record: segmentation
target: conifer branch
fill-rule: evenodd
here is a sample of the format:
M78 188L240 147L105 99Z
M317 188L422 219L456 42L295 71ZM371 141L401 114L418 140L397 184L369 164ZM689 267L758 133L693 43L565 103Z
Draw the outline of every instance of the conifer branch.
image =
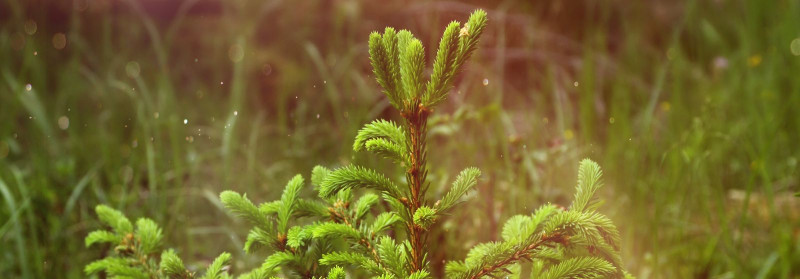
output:
M427 189L427 167L426 163L427 149L426 143L428 118L432 107L444 100L452 84L453 77L475 48L477 40L486 24L486 14L482 11L476 11L468 21L475 26L465 29L474 33L471 37L460 32L460 24L454 21L448 25L441 40L433 66L433 72L424 92L421 75L424 70L424 50L420 42L405 30L395 34L394 29L387 28L382 37L374 32L370 37L370 57L377 80L389 97L391 103L398 109L405 120L406 137L404 141L397 139L390 142L377 140L369 142L365 133L360 132L355 144L355 150L366 144L367 148L407 164L406 179L408 186L408 197L393 195L395 200L405 206L403 217L407 222L406 226L410 244L411 272L415 272L425 270L424 258L425 229L434 221L435 210L426 206L425 194ZM449 196L446 202L446 208L452 206L463 192L456 197ZM396 207L396 203L389 201Z
M159 265L162 273L170 278L190 278L194 275L186 269L182 261L174 250L170 249L164 251L161 256L161 261Z
M441 39L435 60L433 66L433 72L427 86L427 90L422 101L423 105L429 107L435 106L446 98L447 92L450 88L458 57L459 53L459 37L460 23L456 21L452 21L446 28Z
M468 168L461 172L453 183L452 187L436 205L437 210L442 212L447 210L458 203L461 198L473 187L477 184L477 179L480 175L480 170L476 168Z
M407 151L405 143L406 137L405 132L402 128L391 121L381 120L380 119L366 125L358 133L353 147L354 151L360 151L365 148L370 151L375 152L385 157L393 159L402 164L408 163Z
M602 186L601 180L602 172L599 166L594 162L588 159L585 159L580 162L578 176L578 181L574 201L571 207L571 210L582 211L585 209L593 210L593 204L589 202L594 197L594 193Z
M425 51L421 41L415 38L406 29L400 32L400 38L404 38L405 43L401 45L400 51L401 67L400 71L403 85L406 91L406 94L409 99L420 99L424 92L423 85L423 74L425 70Z
M481 244L472 249L464 262L452 262L447 265L448 278L481 278L485 276L497 276L509 272L505 266L524 260L542 260L546 268L542 278L575 278L576 274L589 278L601 277L606 278L621 278L626 275L621 266L618 245L620 240L618 230L608 218L601 214L585 207L593 197L594 192L600 187L599 183L601 172L594 162L583 160L579 172L579 181L573 206L570 210L560 210L551 205L542 206L531 216L514 216L507 221L502 230L503 241ZM562 247L558 251L549 247ZM593 257L585 257L586 253Z
M327 277L329 279L344 279L346 278L346 274L343 268L337 266L333 268L332 268L329 273Z
M398 187L386 177L372 170L361 167L351 165L336 170L328 174L320 186L319 192L321 196L328 197L342 190L347 189L369 188L383 191L399 199L402 195Z
M574 278L602 278L606 276L612 276L615 272L615 267L600 258L592 257L580 257L564 260L549 268L540 278L547 279Z
M371 63L373 67L376 78L392 104L397 108L402 107L402 100L400 94L396 89L395 81L392 72L392 62L386 47L383 42L383 36L377 32L372 32L369 37L369 51Z
M377 80L392 104L403 118L401 125L385 120L376 120L360 129L353 145L354 151L368 150L394 160L405 169L405 185L399 186L384 175L370 169L351 165L332 170L319 166L313 168L310 179L319 199L304 199L299 196L305 180L298 174L287 183L279 200L256 205L245 195L226 190L220 194L221 203L236 216L246 220L252 225L243 247L248 254L261 249L269 253L260 266L240 276L244 279L264 279L279 275L306 278L345 279L347 274L342 266L351 266L366 271L377 278L405 278L422 279L431 277L427 264L427 236L437 222L475 187L481 172L476 168L468 168L460 172L450 188L439 201L432 204L427 199L427 150L428 121L434 106L445 100L455 77L474 51L487 22L486 13L478 9L463 26L455 21L448 25L439 44L430 78L424 83L425 57L423 44L408 31L386 28L382 34L373 31L369 38L370 61ZM500 241L479 244L472 248L463 261L449 262L446 266L446 278L494 278L520 271L512 266L523 261L536 262L532 278L627 278L619 253L620 233L609 218L596 211L600 203L593 197L601 186L602 171L596 163L586 159L580 163L575 196L569 211L548 203L529 215L512 216L503 226ZM90 232L84 240L86 246L108 244L114 247L113 254L84 266L87 274L102 272L113 278L195 278L173 249L162 250L163 231L151 219L141 218L133 223L119 211L100 204L96 209L98 217L108 228ZM222 253L208 267L201 278L212 279L231 278L226 267L232 256L228 253ZM381 193L363 193L358 189L371 189ZM405 234L393 230L405 228Z

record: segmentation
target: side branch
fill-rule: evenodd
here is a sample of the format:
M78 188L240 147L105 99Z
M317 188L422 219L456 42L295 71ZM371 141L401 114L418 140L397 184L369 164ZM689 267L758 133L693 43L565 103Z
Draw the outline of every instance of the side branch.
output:
M530 260L529 253L537 249L548 242L557 243L565 243L567 240L567 236L559 232L551 235L544 234L540 240L533 243L516 252L512 255L490 266L483 267L478 273L469 277L471 279L478 279L490 274L496 270L501 268L506 265L513 263L522 259L526 259Z

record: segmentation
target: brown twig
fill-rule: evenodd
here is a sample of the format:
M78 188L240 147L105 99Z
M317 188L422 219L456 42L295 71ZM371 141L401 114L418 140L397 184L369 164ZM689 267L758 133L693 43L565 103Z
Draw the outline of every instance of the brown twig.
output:
M412 216L417 209L425 204L424 195L425 189L424 184L426 180L427 173L426 162L426 150L427 122L430 110L420 103L420 100L413 100L402 113L407 123L410 166L407 170L406 177L409 184L410 199L407 205L409 213ZM407 229L411 246L411 273L424 269L424 255L425 231L420 227L413 224L407 224Z
M561 233L555 233L551 235L543 234L541 239L529 245L523 249L516 252L511 256L496 263L490 266L485 267L480 271L476 274L470 277L470 279L477 279L489 274L494 271L506 265L519 260L522 258L528 259L528 253L540 247L548 242L559 243L565 244L567 240L566 236Z

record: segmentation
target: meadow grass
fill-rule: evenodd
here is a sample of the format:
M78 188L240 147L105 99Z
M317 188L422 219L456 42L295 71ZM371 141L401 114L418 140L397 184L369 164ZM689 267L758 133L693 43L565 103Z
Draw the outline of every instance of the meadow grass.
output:
M133 217L148 216L164 226L169 243L199 267L223 250L233 252L236 270L260 264L241 251L245 228L226 215L216 195L227 188L269 201L278 197L285 181L295 173L308 174L314 165L340 166L352 162L390 169L389 162L362 154L349 157L352 138L361 125L375 118L395 118L369 72L365 42L368 32L389 25L413 30L431 47L445 23L476 8L471 4L436 2L408 5L347 1L331 7L326 1L281 2L225 1L205 15L202 1L181 2L171 17L158 16L145 1L116 1L113 9L94 2L57 3L46 9L26 1L13 0L0 4L0 197L0 273L15 278L83 278L82 266L101 255L84 247L85 234L99 227L91 210L98 204L107 204ZM796 278L800 272L800 201L792 195L798 191L798 159L800 155L800 41L793 55L791 43L799 38L800 1L686 1L670 4L579 1L559 5L508 1L478 5L489 12L490 24L482 47L459 80L451 98L431 121L430 193L440 196L451 174L473 161L485 173L475 199L442 224L447 233L432 236L431 264L440 275L443 259L461 258L474 243L497 239L500 220L532 210L547 201L568 202L579 158L591 157L605 169L604 210L618 224L623 237L623 258L630 272L640 278ZM58 33L65 33L66 45L60 47Z

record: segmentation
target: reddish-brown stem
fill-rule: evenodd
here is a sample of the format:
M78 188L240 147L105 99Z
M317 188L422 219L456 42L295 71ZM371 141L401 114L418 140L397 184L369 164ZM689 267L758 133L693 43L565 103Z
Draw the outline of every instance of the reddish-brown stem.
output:
M352 223L347 216L340 213L332 207L328 208L332 220L337 223L342 223L356 230L358 229L354 226L358 226L357 220L353 220ZM358 241L358 244L365 248L366 250L370 252L374 259L376 263L382 266L382 262L374 247L372 243L374 237L366 236L369 238L363 238ZM344 206L347 207L347 205Z
M407 170L406 177L408 182L409 188L410 199L407 204L409 213L412 216L417 209L425 204L424 196L427 171L426 164L426 143L428 110L417 101L404 111L403 116L406 119L408 132L409 167ZM411 246L411 273L424 269L424 255L425 231L420 227L410 223L406 225Z

